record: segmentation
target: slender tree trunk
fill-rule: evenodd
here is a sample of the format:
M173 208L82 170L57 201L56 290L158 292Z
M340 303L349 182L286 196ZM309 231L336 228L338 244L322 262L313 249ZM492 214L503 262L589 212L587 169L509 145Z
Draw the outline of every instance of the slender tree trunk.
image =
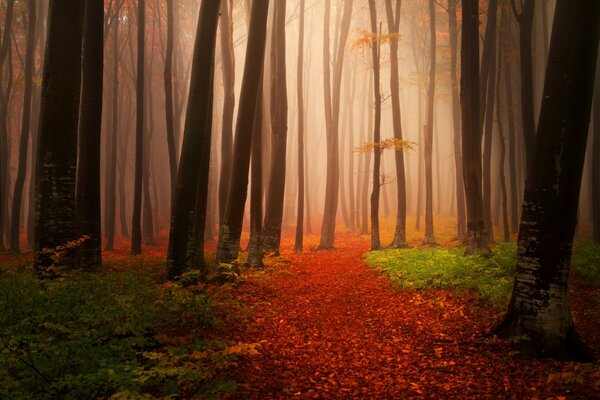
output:
M515 4L515 0L511 0L511 5L519 26L520 57L521 63L521 101L522 125L525 147L527 171L531 163L534 149L535 131L534 99L533 78L533 55L531 39L532 35L535 5L535 0L524 0L522 11L519 13Z
M477 0L463 0L462 16L461 77L462 138L463 170L463 177L465 186L467 210L467 232L466 243L468 251L472 252L478 249L487 249L489 245L485 229L482 190L481 129L480 123L479 84L479 5Z
M592 173L591 176L592 181L590 186L591 190L592 200L593 238L597 243L600 243L600 61L597 61L597 65L593 106L593 142L591 162Z
M304 36L305 14L305 0L300 0L299 19L299 37L297 67L297 87L298 119L298 170L297 217L295 239L294 250L300 253L303 249L304 195L305 197L304 182L305 169L304 162L304 155L305 151L304 146L304 88L303 76L304 72L303 68L304 58Z
M252 134L251 175L250 214L250 236L248 248L248 262L251 267L260 269L263 265L263 241L262 224L263 216L262 157L263 114L262 78L261 76L257 101Z
M107 142L106 149L105 192L104 203L105 201L105 246L106 250L114 250L116 211L116 185L118 128L119 120L119 61L120 57L119 44L119 7L115 12L115 21L113 24L113 48L112 71L112 87L111 114L110 118L111 124L110 130L111 134L110 138ZM120 175L120 181L124 180L123 171ZM121 159L121 163L126 162Z
M373 141L375 145L374 152L374 167L372 177L373 186L371 196L371 250L377 250L381 249L379 227L379 204L381 184L380 179L380 172L381 156L382 150L379 145L381 141L380 135L381 117L381 101L380 68L380 40L374 39L372 43L372 59L374 75L374 81L375 117L373 135ZM374 34L378 33L376 7L375 0L369 0L369 5L371 30Z
M392 117L394 138L401 141L403 140L400 103L399 82L398 47L401 0L395 0L395 7L393 9L392 0L385 1L388 30L391 36L389 43L390 47L390 63L391 69L390 78L390 82L392 105ZM394 235L391 246L397 248L406 247L406 181L404 161L404 154L402 150L396 149L394 154L395 159L397 194L397 200L396 223Z
M137 17L137 65L136 88L136 128L135 165L133 198L131 255L137 255L141 254L142 248L142 237L141 222L142 202L143 170L144 136L144 79L145 73L144 69L145 57L145 0L138 0Z
M274 13L272 37L271 69L270 73L271 77L271 123L272 155L264 223L264 249L279 255L284 202L286 167L287 129L287 119L288 115L287 92L285 26L286 0L279 0L274 3Z
M220 0L203 0L200 8L192 64L192 71L181 155L179 165L176 189L173 199L167 261L167 278L174 279L190 268L199 267L205 274L204 257L204 250L197 241L199 237L203 237L203 223L198 221L196 214L206 211L206 189L199 186L208 185L208 170L211 141L214 75L214 56L220 4ZM204 218L206 214L201 214L200 219ZM198 265L199 260L202 264Z
M36 182L36 248L34 266L37 271L42 273L51 266L58 264L67 268L75 268L76 260L74 251L66 251L58 262L44 249L54 249L76 239L75 192L77 160L77 133L79 112L83 19L84 3L52 0L49 7L49 27L42 85L42 97Z
M435 7L434 0L429 0L430 38L430 66L428 92L427 125L425 132L424 148L425 154L426 196L425 235L424 244L429 245L435 245L433 217L433 188L432 163L433 128L435 93L436 59L436 36L435 13Z
M517 338L520 350L542 356L562 359L591 360L591 355L576 332L570 310L568 290L568 279L573 240L577 221L577 213L588 131L600 32L600 3L581 0L557 0L538 130L536 137L533 168L529 169L523 205L523 211L519 233L519 246L513 292L506 317L495 330L502 335Z
M88 237L82 243L79 249L79 267L87 271L99 271L102 267L100 189L100 154L102 115L103 87L103 69L104 59L103 54L104 2L100 0L87 0L85 6L83 49L81 112L79 126L79 159L77 175L76 202L76 207L78 230L78 237Z
M169 166L171 189L171 198L175 189L177 174L177 152L175 142L175 134L173 84L173 71L174 33L174 26L175 22L174 11L174 2L177 0L166 0L167 22L167 30L166 51L164 71L165 106L166 120L166 133L169 161Z
M371 162L371 152L367 152L364 156L364 164L361 194L362 198L361 234L365 235L369 233L369 225L368 221L369 213L368 197L370 164ZM366 97L365 95L368 111L367 125L365 129L367 137L365 142L369 142L373 141L369 133L374 125L374 92L369 89L369 93ZM369 84L373 83L370 77L369 79Z
M228 191L229 195L222 223L219 228L219 241L217 249L217 261L224 263L231 263L237 259L239 249L243 218L248 186L248 174L250 162L252 142L254 134L252 130L246 128L250 126L257 128L258 122L255 121L257 117L263 118L257 115L258 101L262 104L260 92L264 91L261 77L263 73L267 32L268 1L253 1L252 6L249 27L248 41L236 127L233 155L232 173ZM254 192L255 198L262 196L262 190L258 193ZM256 167L255 173L259 173L259 167ZM258 185L259 181L257 177L254 183ZM254 227L258 228L255 221ZM257 158L255 162L260 162ZM253 259L255 254L253 250Z
M503 68L503 47L504 41L503 37L506 33L501 30L499 36L499 42L496 85L496 116L498 128L498 138L500 146L499 164L498 165L500 185L502 209L502 221L504 242L510 242L510 230L508 220L508 203L505 173L506 145L505 144L504 130L502 110L503 110L501 88Z
M463 161L461 145L461 115L457 61L458 47L457 8L457 0L448 0L449 30L449 36L451 55L451 74L452 96L453 145L455 170L457 223L457 240L464 241L466 233L465 187L462 175L463 171Z
M221 166L219 182L219 223L221 224L225 207L227 202L229 179L231 175L233 136L233 124L235 101L235 64L233 42L233 30L232 11L233 3L228 7L229 0L221 0L221 7L220 32L222 62L222 73L224 97L222 121L221 150Z
M37 9L35 0L28 0L28 9L27 32L24 79L23 109L19 152L18 169L14 189L12 204L10 246L11 252L20 253L20 237L22 198L23 191L27 169L27 155L30 131L32 96L35 44L37 17Z
M511 22L507 10L503 6L502 10L501 23L503 32L504 44L506 53L500 53L504 60L505 68L504 88L505 94L508 119L509 150L509 161L510 191L510 211L511 233L517 233L518 227L518 201L519 193L518 189L516 151L516 125L513 101L512 82L512 64L511 60L512 40L512 35Z

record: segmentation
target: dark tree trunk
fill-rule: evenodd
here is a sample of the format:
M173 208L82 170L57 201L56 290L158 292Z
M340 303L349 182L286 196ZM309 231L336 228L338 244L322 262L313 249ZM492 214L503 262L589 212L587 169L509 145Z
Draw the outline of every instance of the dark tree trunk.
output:
M184 131L183 144L179 163L176 190L173 197L170 231L167 259L167 277L172 280L194 266L204 269L204 265L196 265L197 260L202 259L204 250L198 246L197 240L197 223L196 212L206 209L206 197L198 200L198 193L206 193L206 189L200 188L201 176L208 177L208 166L209 162L205 158L210 157L213 89L214 77L214 56L220 5L220 0L203 0L200 8L192 64L192 72ZM205 179L203 184L207 185L209 179ZM198 205L202 200L205 205ZM199 218L205 218L204 214Z
M524 0L523 7L520 14L514 0L510 0L514 15L518 22L519 26L520 57L521 67L521 101L522 125L525 147L527 171L532 161L534 148L535 132L534 97L533 80L533 55L531 39L532 35L535 5L535 0Z
M568 279L572 246L577 220L577 213L591 107L600 33L600 3L581 0L557 0L555 16L546 74L543 98L533 160L535 168L529 169L518 241L519 246L513 292L506 317L495 331L502 335L520 339L518 344L521 350L542 356L562 359L591 360L591 355L576 332L571 315L568 294Z
M248 179L252 142L255 128L247 130L247 127L255 127L255 119L263 117L257 115L258 104L260 100L262 108L262 98L260 94L263 89L262 78L264 64L266 41L267 20L269 1L253 1L252 5L249 28L247 51L242 81L233 152L232 174L228 191L229 195L222 223L219 228L219 240L217 250L217 261L225 263L231 263L237 259L240 243L244 211L247 195ZM256 197L263 194L254 192Z
M263 112L262 78L261 76L258 96L256 103L256 109L253 126L251 150L251 177L250 212L250 236L248 248L248 262L251 267L260 269L263 265L263 239L262 228L263 210L262 159Z
M372 182L373 186L370 200L371 233L371 250L378 250L381 248L379 226L379 204L381 184L380 181L380 174L381 154L382 150L379 145L381 140L380 136L381 116L380 67L380 42L376 37L372 43L372 59L374 75L373 85L375 104L375 117L373 133L373 141L375 145L374 152L374 167L372 177ZM378 33L376 7L375 0L369 0L370 22L371 30L374 34Z
M371 161L371 152L367 152L364 156L363 173L361 193L362 214L361 217L361 229L360 233L365 235L369 233L369 225L368 221L369 213L368 197L370 165ZM366 107L368 111L367 125L365 129L367 137L365 142L371 142L371 137L370 132L373 126L374 112L374 91L369 90L367 85L367 89L369 93L366 97ZM371 78L369 78L368 83L373 84Z
M508 204L505 171L506 147L504 133L503 114L502 116L503 106L501 103L502 98L501 89L503 66L503 37L506 33L501 30L499 36L499 42L496 84L495 93L496 91L496 116L498 128L498 139L500 146L499 164L498 165L500 186L502 213L503 237L505 242L510 241L510 230L508 220Z
M482 190L481 129L480 123L479 84L479 5L477 0L463 0L462 17L461 83L462 133L463 175L466 195L467 215L467 232L466 243L469 253L478 249L488 249L487 235L485 229Z
M233 44L233 33L232 10L233 4L228 8L228 0L222 0L221 5L220 31L222 62L222 71L224 96L222 122L221 151L221 166L219 182L219 224L221 224L225 207L227 202L229 181L231 174L233 135L233 124L235 101L235 64Z
M593 240L600 244L600 62L597 62L596 76L593 106L593 141L591 163L592 172L591 175L592 206L593 232Z
M173 91L173 63L174 41L174 26L175 22L174 11L174 0L166 0L167 20L167 30L166 53L164 69L165 106L166 120L166 132L169 161L169 166L171 189L171 198L175 189L177 174L177 152L175 142L174 104Z
M501 20L502 30L505 32L503 36L506 53L500 53L504 59L505 69L504 89L505 93L508 121L509 149L509 164L510 186L510 209L511 233L517 233L518 227L518 200L519 196L517 176L516 145L516 136L515 131L517 126L514 115L514 111L512 85L512 65L510 53L513 48L512 41L512 24L507 11L503 6Z
M5 92L4 86L0 88L0 251L5 251L5 230L9 223L7 218L8 212L9 167L8 124L8 106L12 84L12 74L9 74L7 87ZM2 39L0 43L0 76L3 76L4 65L10 52L11 44L11 30L12 28L15 0L8 0L6 4L4 28L2 34Z
M287 125L288 107L287 100L285 28L286 0L279 0L274 3L274 14L271 47L271 68L270 72L271 80L271 123L272 153L264 223L264 249L279 255L282 222L284 202L286 167Z
M11 252L20 253L20 237L22 198L27 170L28 145L29 141L30 131L32 96L35 44L37 17L37 9L35 0L28 0L27 36L24 77L23 109L19 150L18 169L14 189L12 204L10 246Z
M403 140L401 117L399 85L398 46L398 39L400 18L401 0L396 0L394 9L392 5L392 0L386 0L385 4L389 32L392 36L389 42L390 46L390 63L391 69L390 78L390 82L392 105L393 133L396 140ZM396 223L394 235L391 246L397 248L406 246L406 181L404 161L404 155L402 150L395 150L395 157L396 178L397 190L397 202Z
M104 221L105 227L105 250L114 250L116 211L116 192L118 141L119 111L119 62L120 58L119 41L119 7L115 12L115 21L112 25L113 31L112 84L111 114L110 119L111 124L110 129L110 138L107 142L106 148L105 191L104 199L105 215ZM119 179L124 181L124 168L122 168ZM119 161L124 165L125 159Z
M304 92L303 71L304 55L304 32L305 10L305 0L300 0L299 19L299 40L298 49L297 72L297 91L298 113L298 170L297 217L295 239L294 250L300 253L303 249L304 195L304 176L305 172L304 159Z
M436 59L436 36L435 13L435 5L434 0L429 0L430 38L430 65L428 89L427 125L425 130L424 151L425 162L426 188L425 233L424 244L429 245L435 245L433 217L433 188L432 163L433 128L435 93Z
M494 107L496 83L497 45L497 0L491 0L488 7L488 11L486 31L486 40L484 54L483 64L487 66L487 73L481 77L481 85L486 88L482 90L482 98L481 117L483 125L484 138L483 151L483 190L484 220L489 243L494 241L492 210L492 195L491 172L492 146L493 137Z
M344 58L352 14L353 0L345 1L341 24L337 25L339 29L336 33L336 40L334 40L334 59L331 63L329 51L330 42L328 29L324 29L323 56L325 105L325 119L327 142L327 170L324 211L319 248L324 250L333 248L334 241L339 191L339 121L340 97ZM325 27L329 27L330 1L326 0L325 9ZM331 84L330 63L333 67L333 85Z
M87 271L98 271L102 269L100 190L100 153L102 117L103 68L104 60L103 54L104 2L100 0L86 0L85 5L83 45L81 112L79 127L79 159L77 175L76 204L78 231L78 237L88 236L79 247L79 267Z
M142 210L142 192L144 169L143 157L144 153L144 79L145 73L144 69L145 57L145 0L138 0L137 17L137 64L136 87L136 125L135 158L134 187L133 192L132 221L131 255L141 255L142 245L141 216Z
M80 99L82 39L84 3L61 0L51 0L49 8L49 24L47 48L44 64L36 181L36 248L34 266L38 272L42 272L57 263L45 249L54 249L76 239L75 193L77 160L77 135ZM66 252L58 263L68 269L76 266L76 258L73 250Z
M453 145L455 172L456 191L457 229L457 239L462 242L466 236L466 221L465 198L465 191L463 177L463 161L461 145L461 113L459 93L459 87L457 61L458 47L457 6L457 0L448 0L449 30L449 37L451 53L451 68L452 94Z

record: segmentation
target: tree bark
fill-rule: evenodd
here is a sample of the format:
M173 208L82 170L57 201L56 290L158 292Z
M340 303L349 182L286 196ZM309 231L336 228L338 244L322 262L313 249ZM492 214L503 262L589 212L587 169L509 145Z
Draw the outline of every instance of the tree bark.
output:
M33 78L37 16L36 0L28 0L26 52L25 58L24 81L23 108L21 130L17 176L15 182L12 204L10 246L11 252L20 253L20 237L21 218L22 198L27 170L28 144L29 143L32 99Z
M433 128L435 93L436 59L436 36L435 13L435 5L434 0L429 0L430 39L430 65L428 91L427 124L425 131L424 150L425 164L426 186L425 232L424 245L435 245L433 217L433 188L432 163Z
M80 98L82 41L84 3L61 0L51 0L49 8L49 25L42 86L42 96L36 181L36 246L34 266L37 272L42 273L58 263L52 257L52 253L44 250L54 249L76 239L75 191L77 160L77 134ZM73 249L65 251L58 264L66 268L76 267L76 259Z
M592 206L593 232L593 240L598 243L600 243L600 62L597 62L596 76L593 105L593 142L591 164L592 172L591 176Z
M219 228L219 240L217 250L217 261L224 263L231 263L237 259L240 243L241 232L248 187L248 173L250 164L251 150L254 133L249 127L255 127L257 115L258 102L262 103L260 94L263 89L261 77L263 73L265 55L268 7L269 1L252 1L247 50L241 89L234 144L232 172L228 191L229 195L223 219L223 223ZM258 166L254 172L259 173ZM258 184L258 178L253 182ZM255 192L255 196L260 195Z
M535 167L529 169L525 192L518 244L519 246L513 292L506 317L495 330L499 335L519 338L518 345L521 351L560 359L591 360L591 355L576 332L570 310L568 291L568 279L573 239L575 232L580 189L588 131L600 32L600 2L557 0L556 10L547 66L543 98L533 160Z
M251 267L256 268L262 268L263 264L263 240L262 225L263 215L262 154L263 116L262 76L261 76L254 120L252 136L251 172L250 225L250 237L248 247L248 262Z
M166 125L166 133L169 161L169 166L171 189L171 198L175 189L177 174L177 152L175 142L175 134L173 84L173 63L174 41L175 36L174 31L175 18L174 13L174 0L166 0L167 22L167 31L166 52L164 70L164 78Z
M372 58L374 77L373 84L375 104L375 116L373 134L373 141L375 145L374 152L374 164L372 178L372 182L373 186L370 200L371 204L370 214L371 220L371 250L378 250L381 248L379 226L379 204L381 184L380 179L381 149L379 145L381 140L380 136L381 116L380 67L380 42L378 37L374 37L372 44ZM377 25L377 17L375 0L369 0L369 5L371 29L373 35L377 35L378 30Z
M206 192L206 188L201 188L201 183L208 185L208 168L211 142L213 85L214 81L214 56L220 4L220 0L203 0L200 8L192 64L192 71L184 131L183 143L178 170L176 190L173 199L167 261L167 278L174 279L190 268L197 267L204 272L204 265L195 264L199 259L203 261L203 250L196 241L198 229L196 214L206 210L206 196L200 200L198 195ZM206 215L200 215L201 220Z
M103 71L104 59L103 55L104 39L103 35L104 23L104 2L100 0L89 0L85 2L83 44L81 112L79 124L79 160L77 174L76 201L76 207L78 230L78 237L88 236L79 247L79 267L86 271L100 271L102 267L100 191L100 161L103 88Z
M485 229L483 203L481 186L482 182L481 139L479 92L479 5L477 0L463 0L462 17L461 79L462 138L463 170L463 176L465 187L467 211L467 235L466 239L467 251L472 252L478 249L487 249L489 245Z
M305 194L304 185L304 176L305 172L304 157L304 88L303 76L304 72L303 66L304 60L304 36L305 14L305 0L300 0L299 19L299 37L297 67L297 87L298 119L298 153L297 157L298 167L297 219L296 226L294 250L299 253L303 250L304 220L304 198Z

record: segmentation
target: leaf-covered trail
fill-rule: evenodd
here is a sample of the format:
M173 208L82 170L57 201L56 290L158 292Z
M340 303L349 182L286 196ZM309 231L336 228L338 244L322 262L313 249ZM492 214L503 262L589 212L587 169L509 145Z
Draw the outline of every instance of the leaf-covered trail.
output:
M291 246L282 246L283 256L291 263L277 266L266 273L249 276L235 291L247 305L254 307L251 320L230 333L230 339L245 342L261 342L260 354L242 359L233 375L240 384L238 397L251 399L328 398L542 398L568 394L563 387L549 383L549 376L561 372L564 365L550 361L543 362L511 355L508 344L482 336L494 318L490 311L480 306L474 295L435 290L417 292L395 289L386 278L369 268L363 261L363 255L368 249L367 239L348 235L337 240L337 250L296 254L290 251Z

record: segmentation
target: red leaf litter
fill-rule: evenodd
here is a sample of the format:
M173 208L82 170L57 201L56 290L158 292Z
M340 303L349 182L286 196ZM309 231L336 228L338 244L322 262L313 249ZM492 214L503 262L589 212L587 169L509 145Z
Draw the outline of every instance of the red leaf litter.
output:
M508 342L484 335L498 318L498 312L479 302L475 294L440 290L417 291L395 288L386 277L370 269L362 258L368 247L368 240L352 235L340 235L333 251L292 253L292 244L285 240L281 253L290 263L276 266L263 274L252 274L235 290L237 296L254 309L248 323L230 328L228 339L260 344L260 354L242 358L231 373L239 384L238 392L230 398L256 399L402 399L411 398L452 399L583 399L600 398L600 369L598 364L579 364L529 358L515 353ZM584 338L598 350L597 326L589 329L593 334Z

